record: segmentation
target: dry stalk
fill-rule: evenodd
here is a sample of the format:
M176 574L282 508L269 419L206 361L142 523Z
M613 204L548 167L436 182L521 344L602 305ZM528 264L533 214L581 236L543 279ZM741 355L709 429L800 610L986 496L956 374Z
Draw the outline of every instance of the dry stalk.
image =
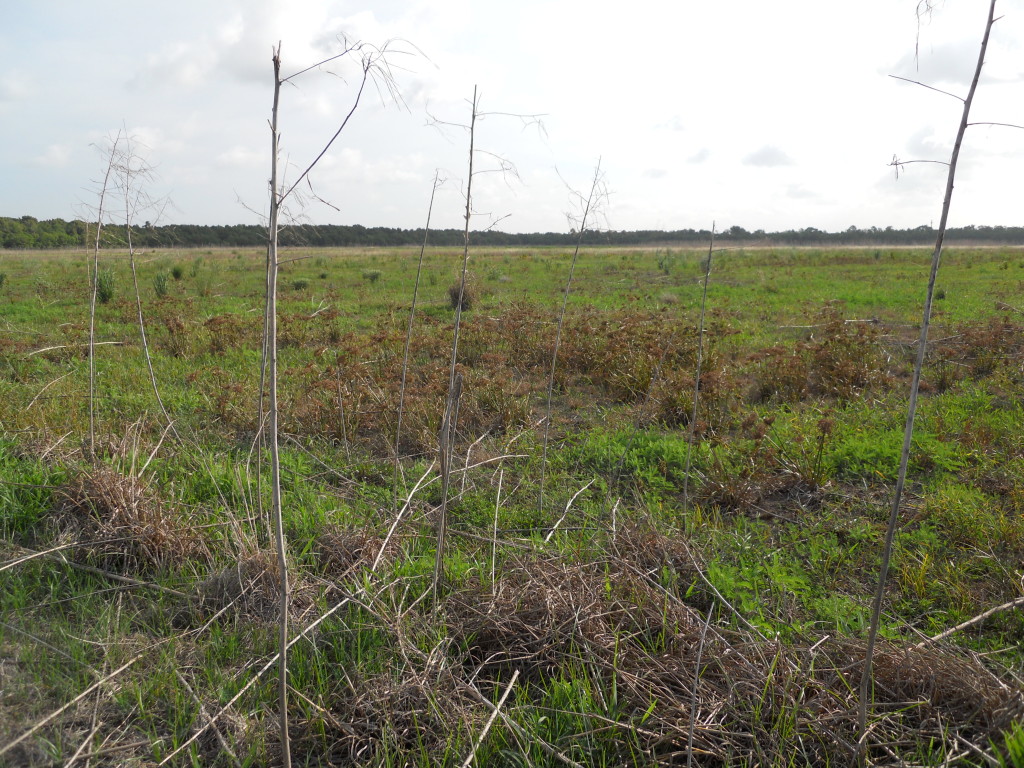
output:
M95 325L96 303L98 294L99 258L105 201L111 177L115 170L115 161L122 136L120 131L113 140L109 149L106 168L99 192L99 199L96 214L97 221L91 270L90 318L89 335L89 442L90 460L95 460L95 345Z
M272 476L271 481L272 515L277 552L280 585L278 713L283 767L290 768L291 763L287 705L288 699L288 633L289 583L281 494L278 422L277 318L278 242L279 215L283 197L278 188L279 135L278 124L280 90L282 83L281 73L280 42L273 54L274 84L271 130L270 216L268 230L267 287L265 319L269 393L268 404L269 414L268 421Z
M688 508L688 489L691 465L692 448L695 435L703 354L703 347L707 293L712 263L713 249L715 230L715 223L713 222L705 268L703 283L701 307L699 319L697 357L692 410L690 420L685 461L683 492L683 513L685 514Z
M443 578L444 539L447 522L447 499L451 468L451 462L454 438L457 432L457 410L462 388L462 378L457 372L458 345L467 280L472 210L472 184L474 175L475 129L478 113L477 89L475 85L471 105L471 118L468 130L469 136L468 169L465 199L463 256L457 303L455 307L455 313L447 399L442 424L439 445L441 466L442 496L437 528L437 545L432 583L432 590L436 602L438 585Z
M210 718L202 701L194 691L180 671L175 670L176 677L181 682L196 704L201 717L205 720L209 722ZM236 755L220 730L216 725L212 725L216 737L224 753L230 758L232 763L240 768L241 764Z
M932 257L910 394L898 475L884 542L878 583L872 607L863 673L861 679L858 718L858 760L862 762L866 757L867 716L871 686L873 656L880 620L881 608L910 456L921 374L927 347L928 333L937 275L939 268L959 155L964 135L968 126L970 110L983 67L991 30L995 20L995 0L990 0L987 19L973 78L966 97L963 101L963 111L950 158L938 233Z
M545 537L543 541L544 543L548 543L567 516L575 499L594 483L594 479L593 479L578 490L567 502L562 515Z
M453 444L455 437L456 423L458 407L462 392L462 374L456 374L447 399L439 437L439 451L440 473L442 485L441 498L436 529L436 541L435 564L432 581L432 592L436 601L438 592L438 588L444 577L444 569L443 562L447 524L448 493L450 485Z
M694 680L690 706L690 715L687 740L687 767L689 768L692 764L694 736L696 723L696 715L698 707L698 695L700 679L702 657L706 638L713 610L713 606L706 613L704 625L701 632L696 658Z
M404 408L411 341L426 246L428 241L433 205L437 189L440 185L439 172L435 171L429 203L423 241L420 249L405 342L399 396L395 434L393 492L393 512L397 517L398 509L398 491L400 467L400 451L401 429L404 412Z
M133 223L139 203L149 204L143 193L135 190L133 185L137 179L146 180L152 178L152 170L133 152L131 136L125 135L125 148L119 161L117 169L120 175L120 183L125 205L125 224L126 240L135 294L140 339L154 396L169 428L180 442L181 438L178 433L161 397L151 357L147 336L136 265L135 251L132 239Z
M32 735L93 692L133 665L147 654L149 648L135 655L127 662L91 685L77 696L65 704L39 720L30 728L15 739L0 747L0 757L17 745ZM165 640L156 645L169 641Z
M519 671L517 668L514 672L512 677L497 704L493 707L492 712L480 734L471 752L463 763L461 768L469 768L473 761L479 748L483 742L511 692L519 676Z

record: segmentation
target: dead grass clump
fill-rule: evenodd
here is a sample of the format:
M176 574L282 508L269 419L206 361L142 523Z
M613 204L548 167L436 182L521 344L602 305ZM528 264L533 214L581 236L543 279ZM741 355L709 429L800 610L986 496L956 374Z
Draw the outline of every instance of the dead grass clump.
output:
M236 616L257 621L271 621L279 616L280 599L278 562L275 553L270 551L258 551L241 559L236 563L214 574L198 585L199 605L206 611L215 612L227 608ZM293 599L292 608L296 607Z
M186 358L190 356L196 344L194 327L177 314L171 314L164 319L166 334L158 337L157 346L173 357L180 358Z
M209 349L212 354L223 355L231 350L242 348L247 345L252 346L258 328L254 328L254 323L247 318L234 314L223 314L211 317L203 324L209 335Z
M951 741L960 745L972 744L984 752L993 738L1024 717L1024 691L1004 684L978 661L935 646L909 649L890 642L878 641L873 662L873 694L875 723L870 730L870 745L878 758L893 757L883 749L886 744L915 738L919 743ZM813 664L815 682L822 694L822 706L832 710L836 736L849 743L856 735L856 697L865 655L864 641L857 639L841 639L821 646L821 656ZM804 667L810 661L805 652Z
M79 544L72 551L102 568L118 572L139 574L159 572L209 554L199 533L189 527L176 510L161 499L137 478L125 475L110 467L101 466L82 472L54 492L55 508L51 523L59 539Z
M371 532L360 530L348 530L335 527L319 532L313 545L318 569L325 577L338 581L348 578L359 571L370 567L374 562L384 542L383 538ZM393 541L386 546L382 562L387 564L397 553L397 544Z
M329 707L320 710L309 720L295 724L293 756L301 764L334 765L392 765L406 765L407 755L431 755L431 763L449 764L442 756L459 751L457 745L464 742L466 734L479 732L484 717L449 675L427 676L407 669L399 673L384 673L363 677L348 674L349 686Z
M457 280L448 287L447 293L450 307L454 310L459 309L461 300L461 311L469 311L475 301L475 288L471 281L467 280L466 284L463 286L461 280Z
M991 318L982 322L969 323L957 328L956 332L938 342L934 351L939 360L961 370L956 372L962 376L965 371L971 378L979 378L990 374L1007 365L1019 367L1021 358L1024 353L1024 327L1005 316Z
M713 595L699 577L699 564L694 562L690 552L680 535L668 536L646 523L626 522L618 530L613 543L613 549L619 562L630 566L650 578L659 578L666 573L670 574L679 594L687 594L685 603L702 611L710 610L713 605Z
M443 607L454 653L461 652L463 668L473 675L497 680L518 669L534 704L541 712L550 706L545 694L570 679L590 681L587 698L574 703L586 711L566 710L607 730L620 730L651 762L666 763L685 758L692 717L695 754L716 764L763 764L770 757L795 754L802 765L849 764L856 736L857 684L864 657L864 641L847 639L822 643L811 640L786 644L750 632L721 629L713 614L705 632L705 617L657 585L670 562L689 560L653 531L637 528L620 533L616 554L601 563L570 564L533 555L511 560L496 585L479 584L449 595ZM876 652L874 724L867 745L879 765L897 760L891 746L899 743L901 753L973 744L980 750L1024 712L1022 691L1002 683L977 662L938 648L910 651L885 643ZM605 704L614 693L614 706Z

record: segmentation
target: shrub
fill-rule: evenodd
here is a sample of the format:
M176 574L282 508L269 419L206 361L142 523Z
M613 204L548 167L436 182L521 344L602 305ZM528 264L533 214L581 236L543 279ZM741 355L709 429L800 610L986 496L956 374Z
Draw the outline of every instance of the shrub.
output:
M309 280L300 278L293 280L291 286L293 290L298 291L306 290L309 286Z
M363 279L371 283L376 283L380 279L381 275L381 271L377 270L370 270L362 273Z
M154 290L157 297L162 298L166 297L168 294L168 272L162 271L156 274L153 280Z
M108 270L104 270L99 272L97 276L96 295L100 303L106 304L113 298L115 290L115 281L113 272Z
M173 279L177 281L181 280L184 274L184 270L182 266L178 265L174 265L171 270L171 275Z
M461 293L461 307L462 311L468 311L474 302L474 298L468 281L464 287L459 279L449 286L448 290L449 304L454 311L459 308Z
M7 279L7 274L3 272L0 272L0 289L2 289L6 283Z

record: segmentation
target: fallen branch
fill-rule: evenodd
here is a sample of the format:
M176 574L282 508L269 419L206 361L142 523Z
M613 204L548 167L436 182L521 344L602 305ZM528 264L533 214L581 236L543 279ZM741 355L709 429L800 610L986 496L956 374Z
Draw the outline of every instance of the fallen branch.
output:
M989 609L978 615L940 633L930 638L925 639L914 646L914 650L919 650L932 643L938 642L945 639L959 631L980 623L994 614L1019 607L1024 605L1024 596L1020 596L1003 604Z
M509 683L496 706L494 707L490 716L478 738L471 752L463 763L462 768L469 768L475 757L478 750L500 712L501 708L504 704L510 694L515 683L519 675L519 670L516 668Z
M178 680L182 683L197 705L199 713L205 720L210 721L210 718L203 703L188 683L184 676L178 670L174 670ZM231 759L234 765L241 767L240 762L223 735L219 728L213 726L214 733L222 749Z
M562 515L549 532L544 539L544 543L548 543L555 533L560 525L566 518L573 503L579 495L593 484L594 480L593 479L577 491L569 500Z
M25 357L30 357L45 352L74 347L85 347L90 345L86 343L81 343L77 344L69 344L53 346L44 348L28 353ZM127 342L117 341L109 341L107 342L95 342L93 346L110 345L123 345Z

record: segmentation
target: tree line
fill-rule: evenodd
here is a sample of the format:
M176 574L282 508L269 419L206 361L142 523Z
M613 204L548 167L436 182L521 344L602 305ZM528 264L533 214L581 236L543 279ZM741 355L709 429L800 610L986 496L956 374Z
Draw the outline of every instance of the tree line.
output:
M732 243L787 246L892 245L933 245L936 231L928 226L904 229L852 226L840 232L828 232L811 227L774 232L749 231L736 225L715 236ZM260 247L266 244L266 228L255 224L221 225L176 224L155 226L147 222L132 231L133 245L144 248L239 247ZM280 245L287 247L405 246L422 244L424 230L354 225L323 225L301 224L282 228L279 235ZM18 218L0 217L0 247L7 249L51 249L85 247L94 243L96 225L82 220L65 221L61 219L39 220L29 215ZM583 244L621 246L688 245L701 246L707 243L711 234L709 230L683 229L677 230L587 231L583 238ZM472 233L471 240L477 246L575 246L578 236L576 232L519 233L486 230ZM947 229L946 242L988 244L1024 244L1024 226L972 226ZM458 229L430 230L428 242L436 246L460 246L463 240L463 231ZM119 247L125 244L124 225L104 225L100 238L104 247Z

